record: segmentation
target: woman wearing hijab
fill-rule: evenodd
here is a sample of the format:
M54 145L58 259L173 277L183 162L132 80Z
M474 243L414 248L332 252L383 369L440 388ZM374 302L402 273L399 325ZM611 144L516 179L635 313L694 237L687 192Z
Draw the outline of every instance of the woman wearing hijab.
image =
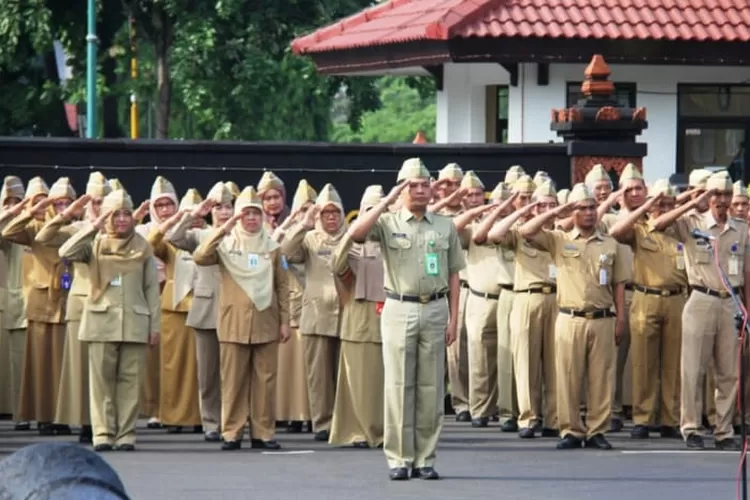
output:
M181 433L183 427L192 427L197 432L202 432L199 399L195 338L193 329L186 325L187 318L193 298L193 290L196 277L196 267L190 253L179 249L165 240L164 235L184 213L196 207L203 200L197 190L190 188L181 200L178 212L159 225L153 225L146 238L153 248L155 256L165 263L166 282L162 290L162 322L160 346L160 376L159 419L162 425L168 426L168 433ZM194 227L201 227L206 224L201 218L193 220Z
M148 210L150 221L136 226L136 231L145 238L151 230L163 223L177 212L178 206L178 199L173 184L162 176L158 176L152 186L149 199L140 205L134 213L134 217L137 221L146 206ZM160 408L160 348L156 346L148 346L146 358L146 369L142 394L142 414L149 417L147 428L157 428L161 427L158 415ZM159 282L163 290L166 284L166 273L164 261L156 257Z
M60 386L58 392L55 423L82 427L79 441L83 443L91 443L91 430L89 412L88 352L86 343L79 341L78 334L85 301L90 289L88 266L82 263L72 263L73 271L73 278L66 306L66 333ZM85 221L92 222L100 215L101 203L110 190L105 178L100 172L92 172L89 177L85 195L77 199L63 212L57 215L46 223L35 237L37 242L57 249L85 225ZM84 221L75 221L81 213L84 213Z
M279 346L279 366L283 368L278 373L277 385L276 418L281 421L289 422L286 431L296 433L302 432L303 423L310 420L310 409L304 360L304 352L299 324L304 286L304 266L300 264L287 264L290 295L289 299L291 335L289 341ZM272 238L280 244L287 231L295 224L300 222L300 218L314 205L317 194L304 178L299 183L293 199L292 212L274 232ZM312 431L311 423L308 430Z
M335 396L336 367L338 356L340 296L330 268L333 252L346 231L343 206L339 196L332 184L326 184L319 195L314 208L307 211L300 224L296 225L282 242L282 250L290 263L304 264L306 285L304 292L300 324L305 354L305 365L315 440L328 442Z
M265 221L272 231L281 225L289 216L289 210L286 204L286 191L283 181L271 171L266 171L261 178L257 185L258 194L262 201Z
M56 248L43 245L34 240L48 218L63 211L77 198L68 178L64 177L57 180L49 191L43 180L37 177L30 181L26 195L30 208L26 209L5 227L2 234L3 238L30 248L32 261L31 286L29 290L26 310L28 325L22 373L22 387L19 404L20 420L34 420L38 422L40 435L68 435L72 432L67 425L53 425L62 368L65 333L65 305L72 282L73 269L67 261L60 259Z
M104 197L100 216L92 223L88 223L58 250L62 258L87 264L89 269L90 292L85 304L78 338L88 344L92 428L94 450L99 451L135 451L135 427L139 411L139 396L143 374L147 344L158 344L160 321L160 305L158 276L152 249L148 242L136 232L132 200L124 190L116 190Z
M281 448L275 440L275 414L276 379L279 341L284 342L289 338L288 280L279 246L267 234L263 222L262 202L252 187L246 187L235 202L235 215L196 249L193 256L197 265L218 265L220 272L218 331L220 346L221 365L223 450L236 450L240 448L245 424L250 418L251 448L274 449Z
M380 327L380 315L385 300L384 287L384 269L379 243L371 241L356 245L350 237L344 236L333 254L332 270L339 278L345 291L341 323L341 341L336 395L329 443L333 445L351 445L362 448L382 446L384 429L383 424L384 413L383 402L384 373ZM377 185L366 188L361 201L360 214L370 210L384 197L382 186Z

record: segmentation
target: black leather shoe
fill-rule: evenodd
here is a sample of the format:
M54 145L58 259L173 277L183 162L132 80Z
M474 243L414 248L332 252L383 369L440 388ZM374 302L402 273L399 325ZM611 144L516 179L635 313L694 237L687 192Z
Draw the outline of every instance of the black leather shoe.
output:
M395 468L390 469L389 473L389 477L391 481L405 480L409 480L409 473L407 468L403 467Z
M301 421L293 421L289 423L290 424L286 427L286 431L290 433L301 433L303 429L303 422Z
M465 410L460 412L456 415L456 421L459 422L468 422L472 421L470 412Z
M193 426L193 433L198 434L202 434L203 432L203 426L201 425L195 425L197 426Z
M277 450L281 448L280 444L279 444L274 440L270 440L266 441L258 439L251 439L251 448L256 449Z
M582 440L576 437L569 433L557 442L556 449L562 450L577 449L582 448L583 443Z
M135 451L136 448L134 444L133 444L128 443L124 444L117 445L113 448L117 451Z
M71 426L59 424L53 424L52 426L53 432L54 430L55 435L62 436L67 436L72 435L72 431L70 427Z
M40 436L49 436L54 435L54 428L52 424L50 423L38 423L38 432Z
M593 448L603 450L611 450L612 448L611 444L607 441L603 434L597 434L585 440L585 448Z
M30 430L31 426L29 422L18 422L14 424L14 430L17 431L26 431Z
M621 432L624 426L622 421L620 418L614 417L612 417L610 425L610 429L606 432L613 433Z
M421 468L416 468L412 469L412 475L411 473L412 478L419 478L425 480L435 480L439 479L439 475L436 470L432 467L423 467Z
M501 431L504 432L518 432L519 428L518 427L517 421L514 419L509 419L501 425Z
M113 446L111 444L107 443L99 443L101 444L94 445L93 449L97 452L106 452L111 451L113 450Z
M667 426L660 426L660 434L661 438L672 439L681 439L681 435L678 428Z
M79 443L84 444L92 444L92 427L87 425L83 425L81 429L79 436Z
M704 449L704 442L702 436L695 434L690 434L685 440L687 448L694 449Z
M225 441L222 443L221 450L226 451L232 451L241 449L241 440L238 440L234 441Z
M317 441L327 442L329 439L329 431L327 430L321 430L323 431L316 432L314 436L314 440Z
M490 417L492 422L499 422L499 415L495 414Z
M541 432L541 436L544 438L558 438L560 434L559 435L559 430L552 428L543 428Z
M533 428L530 428L526 427L528 428L523 428L519 430L519 437L522 438L526 439L530 439L535 437L535 433Z
M471 422L472 427L477 428L483 428L488 427L489 419L488 417L478 417L480 418L473 419Z
M209 431L204 434L204 440L207 442L220 442L221 440L221 436L219 432L215 430L211 431Z
M738 451L741 449L740 442L734 438L730 437L715 441L715 447L720 450L727 451Z
M178 434L182 433L183 429L182 426L169 426L167 429L167 433L170 434Z
M631 438L636 439L649 439L649 428L644 425L635 425L630 434Z
M353 443L352 442L352 446L355 448L362 449L367 449L370 447L368 443L365 441L358 441Z

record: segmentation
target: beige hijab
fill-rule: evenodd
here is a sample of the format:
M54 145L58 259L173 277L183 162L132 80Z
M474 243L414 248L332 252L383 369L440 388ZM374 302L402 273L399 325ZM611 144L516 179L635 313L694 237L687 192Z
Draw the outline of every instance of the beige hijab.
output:
M233 279L251 300L258 311L264 311L272 305L274 290L273 282L274 276L274 269L272 252L280 246L270 238L263 224L257 233L250 233L243 229L239 222L223 240L218 249L219 256L222 264ZM242 190L235 203L235 214L241 213L245 208L252 207L262 211L262 202L254 188L250 186Z
M144 261L153 255L151 247L145 239L133 230L126 237L120 237L114 232L113 221L114 214L106 221L106 233L96 238L93 245L92 258L89 266L92 291L90 296L95 303L100 299L114 278L140 269ZM103 210L133 210L133 204L129 195L124 190L116 190L105 197L103 203Z
M367 240L362 244L354 244L349 253L349 264L356 277L354 295L354 299L362 299L373 302L381 302L385 301L384 286L384 268L379 242ZM364 213L379 203L385 195L381 185L372 185L365 189L360 206L360 214Z
M176 248L174 267L174 279L172 299L172 304L173 310L186 297L191 293L194 288L197 276L197 269L190 253ZM202 198L199 192L195 189L191 188L185 194L179 204L179 210L184 211L191 210L202 202Z

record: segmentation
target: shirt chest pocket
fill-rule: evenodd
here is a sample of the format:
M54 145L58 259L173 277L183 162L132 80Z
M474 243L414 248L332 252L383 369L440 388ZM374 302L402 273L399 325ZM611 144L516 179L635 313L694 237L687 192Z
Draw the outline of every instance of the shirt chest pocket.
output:
M409 256L413 245L411 239L405 236L398 237L393 237L388 239L387 244L388 249L390 254L400 259L405 258Z
M535 248L526 243L520 246L520 248L521 252L528 258L532 259L536 259L539 255L539 251Z
M696 246L695 253L695 263L702 265L708 265L711 261L711 256L708 248L704 246L700 245Z

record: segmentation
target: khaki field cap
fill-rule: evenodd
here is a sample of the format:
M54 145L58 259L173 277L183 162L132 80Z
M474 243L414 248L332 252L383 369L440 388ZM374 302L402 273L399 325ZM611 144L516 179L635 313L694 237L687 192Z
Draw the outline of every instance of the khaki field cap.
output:
M562 205L567 203L568 198L570 191L569 189L563 189L557 192L557 199L559 204Z
M73 201L76 197L76 193L68 177L61 177L51 186L48 195L51 198L57 199L60 198L67 198Z
M547 172L545 171L539 170L541 171L537 171L533 178L533 182L538 186L536 187L540 186L546 182L550 182L554 183Z
M707 179L706 184L706 190L714 190L722 192L733 192L733 187L732 180L727 171L721 171L713 174Z
M105 177L101 172L95 171L90 174L86 186L85 194L93 197L102 198L111 192L112 188L108 183Z
M225 183L220 181L215 184L207 194L207 199L209 199L220 205L231 204L234 198L229 188Z
M120 190L124 190L124 187L120 181L116 178L112 178L107 181L107 183L110 189L110 193L111 191Z
M611 178L607 172L602 164L595 164L592 168L588 173L585 178L584 182L589 188L593 189L595 184L603 180L605 180L609 182L610 187L612 187L612 183Z
M655 181L649 189L649 196L655 196L659 194L668 197L676 197L676 192L675 187L671 185L667 179L660 179Z
M172 183L162 176L158 176L154 182L152 186L150 194L150 198L151 202L155 201L159 198L166 196L169 196L177 200L176 191Z
M234 212L236 214L240 214L246 207L255 208L262 212L263 210L262 201L258 194L253 186L249 186L244 188L235 201Z
M539 199L545 197L553 197L557 200L557 193L554 187L554 184L550 181L545 182L538 186L533 193L532 198L535 199Z
M278 177L271 171L266 171L263 175L258 183L257 190L260 195L261 195L266 191L270 189L284 190L284 184L282 180Z
M465 188L469 189L478 188L484 189L485 187L482 182L474 171L467 171L464 176L461 182L461 188Z
M748 192L742 181L740 180L741 181L736 181L733 185L733 196L736 197L743 197L748 198Z
M239 187L235 182L231 181L228 181L224 183L229 190L229 191L234 200L235 199L240 195L241 191Z
M323 188L318 196L316 200L316 204L322 209L329 205L333 205L343 212L343 204L341 199L337 191L333 185L328 182Z
M191 210L198 206L203 200L203 199L198 190L194 188L190 188L185 194L182 198L179 205L179 210Z
M536 186L531 177L525 174L520 176L518 180L513 184L512 189L514 192L525 193L533 193L536 188Z
M567 203L577 203L590 200L594 200L594 195L586 184L582 183L577 183L573 188L570 193L568 197Z
M490 195L490 199L494 201L503 201L508 199L511 195L511 191L509 190L504 182L499 182Z
M620 175L619 180L619 184L622 185L627 181L632 180L643 180L643 176L636 166L632 163L628 163L623 169Z
M439 182L445 180L460 180L463 178L464 174L460 166L456 163L449 163L439 171L437 181Z
M294 194L292 205L292 211L299 209L307 203L314 203L318 195L316 191L312 188L306 179L301 179Z
M384 190L381 185L369 185L365 190L362 197L359 210L360 212L364 212L378 204L385 196Z
M692 188L696 188L705 189L707 179L713 174L709 171L704 169L694 169L689 175L689 186Z
M102 211L105 212L110 211L114 212L120 210L126 210L132 212L134 208L132 200L125 190L121 189L117 189L105 196L102 203Z
M44 180L40 177L36 176L29 181L25 195L25 197L33 200L34 197L41 195L47 196L49 193L49 188Z
M424 179L430 179L430 173L420 158L411 158L404 161L397 175L397 182L399 183L405 180Z
M519 165L513 165L507 170L505 175L504 182L506 186L512 186L521 176L525 174L524 169Z
M24 187L20 178L16 176L5 176L0 193L0 204L4 203L7 198L16 198L20 200L24 198Z

